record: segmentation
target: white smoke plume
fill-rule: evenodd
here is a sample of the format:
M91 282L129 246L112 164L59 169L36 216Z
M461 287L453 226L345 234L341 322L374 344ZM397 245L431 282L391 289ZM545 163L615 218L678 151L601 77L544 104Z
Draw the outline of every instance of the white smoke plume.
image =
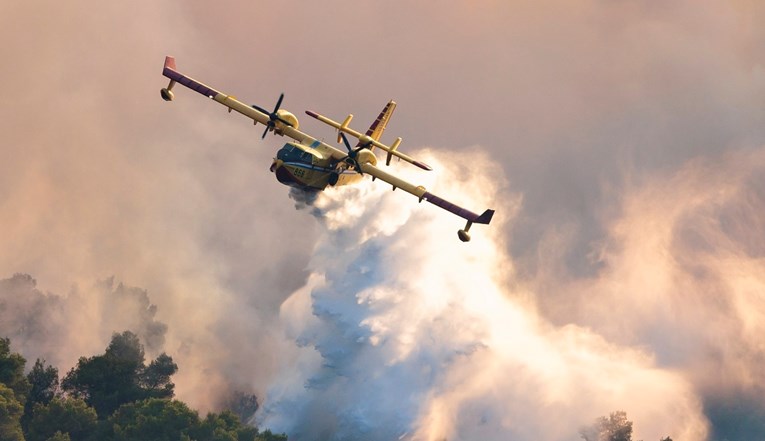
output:
M540 276L538 289L563 295L546 296L542 308L551 319L587 326L615 343L650 347L660 365L682 372L704 398L706 415L715 422L717 435L713 438L750 439L763 429L765 377L761 368L765 355L762 338L765 327L765 218L765 147L697 158L670 174L652 174L632 184L624 194L622 211L609 222L608 238L596 255L604 268L594 277L566 281L550 273Z
M285 332L303 348L299 358L285 365L282 376L271 387L259 420L267 427L288 433L294 440L383 440L400 439L423 440L560 440L576 438L578 429L597 416L622 408L636 421L637 438L656 439L669 433L678 440L701 440L707 435L707 423L692 384L678 372L658 366L651 348L613 343L587 327L573 325L555 326L538 313L535 306L537 293L530 292L514 272L511 258L503 251L502 224L511 222L522 201L517 197L503 200L498 190L505 188L502 176L487 157L474 152L429 158L439 169L431 185L458 202L481 210L492 204L499 209L492 227L476 226L473 241L464 245L455 238L461 221L427 204L406 203L407 195L391 194L389 186L366 182L358 187L331 191L317 201L323 212L323 228L309 264L310 280L282 305L281 317Z
M37 358L45 359L49 363L64 370L75 364L79 356L89 355L103 350L114 332L129 330L138 335L149 357L153 357L164 351L165 336L168 325L156 319L157 307L152 304L146 290L117 283L111 278L100 281L88 287L73 287L66 296L41 291L37 286L37 281L29 275L17 274L10 278L0 280L0 336L10 338L14 348L27 357L30 366Z
M303 389L303 380L326 377L307 367L293 368L291 362L301 357L320 364L309 326L286 312L303 304L302 317L312 318L311 290L338 285L356 252L363 261L383 260L369 288L394 280L391 291L420 274L434 287L432 265L442 265L449 278L461 271L472 291L501 292L503 308L526 313L528 325L518 326L571 366L561 335L585 335L582 354L634 362L634 372L648 369L676 380L653 400L694 401L669 394L692 388L711 424L710 439L752 439L765 432L761 349L764 230L761 213L765 210L761 145L765 144L765 3L751 0L585 1L428 2L424 1L278 3L181 1L124 3L65 2L5 2L0 5L0 58L0 76L6 85L0 108L0 244L0 278L27 273L39 280L37 295L6 297L0 327L26 323L25 355L55 353L64 372L80 357L102 351L112 330L94 282L110 277L145 289L157 310L154 322L167 324L163 347L181 366L175 380L178 397L200 411L216 409L231 389L251 391L275 405L314 395ZM400 104L385 136L404 136L406 146L435 145L454 150L474 143L483 146L512 182L513 198L507 188L464 191L443 180L428 188L477 210L490 206L499 210L491 227L473 227L474 241L466 246L455 239L458 219L389 189L381 205L338 203L324 226L317 226L306 209L296 214L284 188L266 171L280 138L258 139L262 129L185 89L171 105L159 99L161 62L167 54L175 55L182 71L246 102L268 107L285 90L285 108L299 115L308 107L338 119L353 111L358 122L373 120L382 104L394 97ZM491 321L470 320L478 329L456 340L473 355L451 364L428 391L428 401L399 426L410 436L422 432L437 406L445 416L460 400L445 388L482 357L500 353ZM622 407L635 422L637 437L651 441L655 423L623 404L585 409L589 395L577 398L586 421ZM449 289L404 286L416 300L436 289L465 319L479 314ZM400 329L385 311L354 309L364 329ZM569 435L577 429L551 411L527 422L547 434L559 423ZM485 266L463 261L470 256L502 266L499 277L487 278ZM276 322L283 300L306 283L310 282L283 307L282 325L295 337L288 340ZM318 137L332 132L303 117L301 127ZM113 316L139 314L132 304L110 310ZM280 427L309 427L286 413ZM41 318L25 321L11 311L41 312ZM74 283L81 301L62 301ZM593 372L608 371L609 362L592 362ZM47 343L40 337L53 329L65 329ZM665 433L677 440L684 422ZM478 169L468 166L457 174L462 179ZM469 427L462 411L454 427ZM349 224L341 212L363 217ZM312 330L328 327L316 317ZM283 373L296 368L293 384ZM59 296L40 299L48 289Z

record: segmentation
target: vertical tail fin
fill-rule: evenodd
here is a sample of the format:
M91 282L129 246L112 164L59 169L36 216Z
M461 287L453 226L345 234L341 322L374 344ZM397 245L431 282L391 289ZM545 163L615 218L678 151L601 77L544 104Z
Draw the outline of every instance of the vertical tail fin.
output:
M396 107L396 102L391 100L386 105L377 118L370 126L365 134L376 141L379 141ZM371 146L369 150L373 150L375 146ZM357 146L360 146L360 142Z

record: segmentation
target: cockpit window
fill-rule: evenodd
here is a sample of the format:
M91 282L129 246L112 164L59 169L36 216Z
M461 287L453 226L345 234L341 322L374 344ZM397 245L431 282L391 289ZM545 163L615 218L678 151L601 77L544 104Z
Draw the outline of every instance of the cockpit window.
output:
M293 145L288 143L283 148L278 151L277 155L277 159L280 159L286 162L291 162L312 163L313 158L311 154L298 148Z

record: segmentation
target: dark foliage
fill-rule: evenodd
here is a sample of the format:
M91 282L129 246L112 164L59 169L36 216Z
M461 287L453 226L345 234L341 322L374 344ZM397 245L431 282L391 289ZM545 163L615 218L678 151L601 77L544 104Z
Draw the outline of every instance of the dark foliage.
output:
M632 441L632 422L627 419L626 411L617 411L612 413L607 417L600 417L591 425L580 430L581 437L586 441ZM661 441L672 441L671 437L661 438Z
M191 432L195 439L206 439L218 441L255 441L258 433L256 428L242 425L239 417L232 412L228 411L224 411L219 414L210 413L201 423L198 429Z
M582 438L586 441L632 441L632 422L627 420L626 412L622 411L611 412L610 417L599 417L591 426L581 429L580 433Z
M0 440L5 441L24 441L20 420L23 412L23 407L18 401L13 390L0 383Z
M11 353L10 348L10 340L7 338L0 338L0 383L2 383L13 391L16 399L19 403L24 404L30 389L30 386L24 373L24 368L26 361L24 357L17 353Z
M45 368L44 360L37 359L32 369L27 375L27 379L30 385L30 389L25 406L24 416L22 418L22 427L26 430L36 404L47 405L57 396L59 386L58 369L49 365Z
M52 437L58 432L65 434L73 441L85 441L95 432L97 425L97 416L96 411L82 400L77 398L70 398L64 399L54 398L48 404L36 403L26 431L27 441L45 441Z
M103 355L82 358L61 382L61 394L57 369L38 359L28 374L23 376L25 359L16 353L11 353L9 339L0 339L0 441L136 441L140 440L173 441L288 441L285 434L261 433L254 427L243 424L238 414L230 409L219 413L210 413L203 419L183 402L172 400L174 385L170 380L178 368L169 355L162 354L148 365L144 364L144 350L135 334L127 331L120 334L114 334ZM236 392L228 403L249 418L258 408L256 396Z
M27 403L36 404L34 403L48 404L57 395L59 386L58 369L50 365L44 366L45 360L37 359L33 367L27 375L27 379L30 384L30 390Z
M259 407L258 398L253 394L248 394L241 391L235 391L232 395L226 402L224 407L239 416L241 421L246 422L255 414Z
M108 429L105 439L120 441L140 441L148 439L162 441L190 440L189 432L199 425L199 415L182 402L174 400L166 400L154 398L138 402L126 404L119 408L108 420Z
M84 399L86 403L95 408L100 418L104 419L116 411L121 405L149 398L171 398L174 394L174 385L169 379L177 370L177 366L168 355L162 354L147 367L144 363L144 350L136 335L126 330L121 334L114 334L111 341L104 354L87 358L80 358L77 365L67 374L62 383L62 389L72 396Z

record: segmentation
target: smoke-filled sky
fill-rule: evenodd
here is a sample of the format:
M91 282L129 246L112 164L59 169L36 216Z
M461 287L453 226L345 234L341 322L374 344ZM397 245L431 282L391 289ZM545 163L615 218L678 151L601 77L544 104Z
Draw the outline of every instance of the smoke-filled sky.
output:
M80 356L102 352L112 332L131 328L140 334L150 355L165 350L181 365L176 381L178 396L200 410L215 409L233 389L255 392L264 404L257 421L300 439L575 439L580 426L620 408L635 422L635 439L750 439L765 432L764 325L765 321L765 4L752 0L607 1L365 2L95 2L0 3L0 77L4 85L0 118L0 328L28 358L45 357L66 372ZM285 107L299 116L308 108L338 119L351 112L359 130L392 98L399 103L382 141L404 137L401 149L439 165L431 174L398 165L395 170L435 193L477 211L494 207L498 212L490 227L475 226L471 244L457 241L458 218L374 183L326 194L307 210L267 170L282 138L259 139L261 130L191 91L178 88L172 104L160 100L162 62L167 54L176 56L179 70L245 101L268 107L285 91ZM301 128L332 140L332 131L302 117Z

